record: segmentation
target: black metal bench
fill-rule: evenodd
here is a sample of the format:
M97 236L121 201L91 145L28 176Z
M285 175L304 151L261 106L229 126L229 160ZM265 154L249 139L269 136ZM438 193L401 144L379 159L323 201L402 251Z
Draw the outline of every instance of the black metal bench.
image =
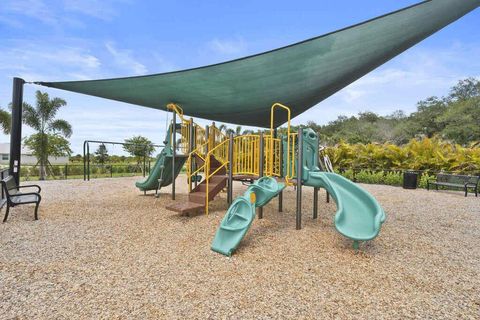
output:
M476 197L478 196L478 191L480 176L463 175L447 174L440 173L436 175L436 181L431 180L427 182L427 190L430 190L430 185L435 186L437 191L439 186L450 188L458 188L463 189L465 193L465 197L467 197L468 191L471 190L474 192Z
M3 222L6 222L9 214L10 207L14 207L19 205L28 204L36 204L35 209L35 220L38 220L38 208L41 201L41 197L40 194L41 190L40 186L36 185L27 185L17 186L17 185L13 176L9 176L2 180L1 181L2 187L4 191L6 198L6 202L7 206L6 211ZM18 190L22 188L37 188L37 192L33 192L23 193Z

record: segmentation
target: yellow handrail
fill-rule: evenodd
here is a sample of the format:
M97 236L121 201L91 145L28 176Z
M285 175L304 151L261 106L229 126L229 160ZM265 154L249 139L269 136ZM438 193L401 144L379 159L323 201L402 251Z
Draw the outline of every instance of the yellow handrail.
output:
M228 158L229 144L229 140L225 140L217 145L209 151L206 157L205 162L206 190L206 194L205 211L208 216L209 213L209 186L210 178L213 176L229 163ZM210 165L212 154L221 164L216 170L210 173Z
M273 171L274 148L274 138L273 140L274 134L274 114L275 108L279 108L283 109L287 111L287 174L285 177L286 184L288 185L292 184L289 181L291 177L289 177L288 172L290 172L290 141L291 137L290 132L290 125L291 113L290 108L280 103L274 103L271 108L271 120L270 135L273 139L270 139L270 148L269 153L270 151L269 160L270 162L269 169ZM267 175L273 176L273 172L267 172Z
M203 143L205 144L200 145L196 148L190 153L189 153L186 164L187 166L187 181L189 188L189 192L193 191L192 190L192 177L197 174L203 171L204 171L206 164L206 159L205 152L203 151L206 147L207 143ZM196 155L197 156L204 161L203 165L198 168L194 171L192 173L192 163L193 159Z

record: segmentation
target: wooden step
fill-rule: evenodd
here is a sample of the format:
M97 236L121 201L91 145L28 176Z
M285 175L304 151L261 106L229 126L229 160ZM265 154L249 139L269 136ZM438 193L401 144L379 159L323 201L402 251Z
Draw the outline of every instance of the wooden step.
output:
M194 203L198 203L204 205L205 205L206 193L205 191L197 191L189 193L189 201Z
M167 211L168 210L169 210L183 214L192 213L197 213L204 212L205 208L205 205L200 203L188 202L176 202L166 206Z

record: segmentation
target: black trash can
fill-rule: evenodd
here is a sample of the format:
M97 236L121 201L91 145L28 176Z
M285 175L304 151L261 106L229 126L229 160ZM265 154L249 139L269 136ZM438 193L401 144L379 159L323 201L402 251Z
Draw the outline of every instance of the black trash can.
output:
M404 171L403 176L403 188L406 189L416 189L418 184L418 172L412 171Z

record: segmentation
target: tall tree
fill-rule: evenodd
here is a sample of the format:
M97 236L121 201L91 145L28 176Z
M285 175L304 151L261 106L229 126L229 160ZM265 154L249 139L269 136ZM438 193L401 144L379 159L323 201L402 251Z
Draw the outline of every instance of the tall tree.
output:
M108 161L109 157L108 150L104 144L101 144L97 149L95 152L95 159L98 163L103 164L104 164Z
M142 163L144 157L150 157L155 149L152 142L147 138L140 135L138 136L134 136L131 138L123 140L127 144L122 147L125 151L135 158L138 166Z
M48 156L69 156L71 152L68 141L64 138L69 138L72 134L72 126L65 120L55 118L57 113L61 107L66 106L66 101L60 98L54 98L50 99L48 93L43 93L37 90L36 95L36 103L35 107L25 103L23 106L23 122L37 132L25 140L25 144L33 151L33 155L37 157L39 168L39 176L40 180L44 180L46 176L49 163Z

